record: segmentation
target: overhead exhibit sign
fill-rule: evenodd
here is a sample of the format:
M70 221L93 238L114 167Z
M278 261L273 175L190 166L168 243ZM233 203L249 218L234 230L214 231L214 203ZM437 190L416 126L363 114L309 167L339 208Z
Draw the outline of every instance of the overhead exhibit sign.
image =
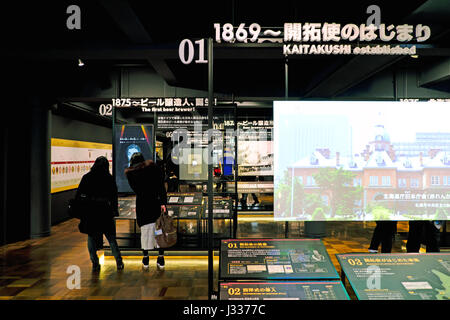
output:
M381 24L377 26L373 24L368 25L364 24L359 25L351 23L343 25L336 23L306 23L284 23L283 31L267 29L261 34L266 38L260 37L262 28L259 24L253 23L246 28L245 23L241 23L237 28L230 23L222 24L214 23L215 35L215 41L218 43L225 42L232 43L236 42L249 43L276 42L280 43L297 42L309 43L314 42L328 42L335 43L340 41L359 42L371 42L376 40L386 42L397 41L401 43L406 43L415 40L419 43L428 40L431 35L431 27L422 24L412 25L407 24L395 25L392 24L388 26Z
M431 37L431 27L422 24L412 25L407 24L395 25L391 24L387 26L383 24L376 25L372 24L358 24L349 23L344 25L336 23L305 23L285 23L281 31L268 29L263 32L259 24L253 23L247 28L243 22L236 28L231 23L222 24L214 23L215 35L215 42L220 43L261 43L266 42L283 43L283 55L306 55L310 54L329 55L351 54L358 55L416 55L416 45L410 42L422 43ZM373 45L376 41L384 43ZM386 43L397 42L393 45ZM358 42L357 46L352 44ZM368 43L362 46L361 43Z
M208 98L200 97L143 97L141 98L113 98L111 106L114 107L124 108L131 107L141 107L143 112L194 112L196 107L208 107ZM217 105L217 98L214 98L214 105Z
M242 23L235 27L232 23L213 23L215 43L236 44L257 44L268 43L281 44L283 56L301 55L417 55L417 47L424 47L423 43L431 38L431 29L428 25L403 23L399 24L389 24L381 23L381 8L376 5L369 5L366 11L369 15L365 23L307 22L309 21L285 22L282 27L266 28L255 22L250 24ZM205 56L205 38L194 41L184 38L179 45L178 52L180 61L185 65L194 62L194 57L198 56L195 63L209 63Z
M450 132L448 128L449 106L446 102L318 101L274 101L274 218L280 220L325 221L342 220L352 221L407 220L448 220L450 216Z
M292 44L283 44L283 55L305 55L303 54L327 55L353 54L358 55L416 55L417 53L415 45L409 47L385 45L381 46L380 45L372 46L368 45L363 47L353 47L350 45L336 45Z

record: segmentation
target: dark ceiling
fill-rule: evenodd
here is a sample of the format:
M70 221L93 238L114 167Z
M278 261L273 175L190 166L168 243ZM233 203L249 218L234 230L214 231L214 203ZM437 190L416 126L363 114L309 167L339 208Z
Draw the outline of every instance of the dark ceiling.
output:
M56 1L16 2L4 6L1 20L3 51L12 62L6 68L31 68L29 79L38 79L43 76L52 77L54 86L59 90L59 95L70 94L59 82L58 77L73 78L72 86L76 87L81 81L90 81L94 69L97 78L102 78L109 70L122 66L130 65L153 68L171 85L195 89L207 90L207 64L183 65L178 58L178 44L183 38L196 39L214 36L213 23L232 23L236 26L243 22L247 24L256 22L265 27L282 27L285 22L315 22L364 23L367 19L366 8L373 4L380 5L382 23L420 23L430 25L433 31L430 41L432 48L426 51L422 59L390 57L318 56L301 56L289 60L289 95L297 97L334 97L380 71L413 63L426 65L437 59L435 48L441 48L439 55L448 55L450 36L450 0L364 1L291 1L281 0L268 2L235 0L229 1L123 1L91 0L87 1ZM214 88L216 92L246 97L284 97L284 61L280 48L217 48L215 49L214 70ZM66 7L76 3L81 9L81 30L67 30L66 25ZM78 71L76 64L78 58L82 58L92 71Z

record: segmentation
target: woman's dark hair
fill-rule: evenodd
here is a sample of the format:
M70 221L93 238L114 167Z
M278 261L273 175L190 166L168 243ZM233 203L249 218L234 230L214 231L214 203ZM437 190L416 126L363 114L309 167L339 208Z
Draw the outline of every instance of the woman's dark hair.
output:
M130 159L130 166L135 166L135 165L145 161L144 156L139 152L134 152Z
M99 156L95 161L92 167L91 166L91 171L104 171L109 172L109 162L107 158L103 156Z

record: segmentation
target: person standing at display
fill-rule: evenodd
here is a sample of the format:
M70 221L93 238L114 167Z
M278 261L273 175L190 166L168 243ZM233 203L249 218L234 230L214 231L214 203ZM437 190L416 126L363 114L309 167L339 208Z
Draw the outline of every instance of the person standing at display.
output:
M426 246L426 252L440 252L440 247L439 243L440 239L440 229L442 225L440 221L409 221L409 229L407 242L406 247L408 253L419 252L422 240L423 238Z
M167 186L167 191L170 192L178 192L178 185L179 181L178 178L173 170L171 170L166 180Z
M241 206L244 209L248 208L247 207L247 203L248 193L243 193L242 196L241 200L240 198ZM251 193L253 199L253 203L252 206L259 204L259 201L257 195L255 193Z
M116 233L114 221L114 216L118 216L117 193L117 186L112 176L109 171L109 162L106 157L100 156L95 161L90 171L83 176L76 193L76 199L84 203L81 214L79 228L80 232L88 234L88 248L93 267L93 271L99 271L100 267L97 250L102 249L103 243L103 234L105 235L110 245L113 254L116 260L117 269L122 270L124 266L116 238Z
M233 155L230 148L225 148L223 157L221 158L219 162L220 173L220 181L217 185L217 187L216 188L218 192L220 187L221 187L223 193L227 190L227 181L233 181L234 176L234 172L233 170L235 162L234 159Z
M130 160L130 167L125 170L125 174L128 180L130 186L136 194L136 213L137 223L141 230L141 247L143 251L143 259L142 261L144 269L149 269L149 260L148 251L158 247L155 237L155 221L159 218L161 211L166 212L167 196L164 184L164 177L160 168L151 160L145 160L142 153L134 153ZM165 264L164 259L164 250L160 248L157 260L157 268L160 270L164 269Z
M376 221L376 226L374 230L369 249L369 252L373 253L377 253L379 245L381 244L381 253L391 253L393 241L396 230L397 225L397 221Z

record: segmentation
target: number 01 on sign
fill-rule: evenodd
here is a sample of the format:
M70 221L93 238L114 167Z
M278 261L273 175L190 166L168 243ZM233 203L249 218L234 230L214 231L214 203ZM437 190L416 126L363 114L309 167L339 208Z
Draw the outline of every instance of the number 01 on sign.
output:
M198 47L198 59L194 60L196 64L209 63L205 58L205 39L196 40L193 44L193 42L189 39L183 39L180 43L178 51L180 60L183 64L191 64L194 59L195 51L194 44L195 43Z

